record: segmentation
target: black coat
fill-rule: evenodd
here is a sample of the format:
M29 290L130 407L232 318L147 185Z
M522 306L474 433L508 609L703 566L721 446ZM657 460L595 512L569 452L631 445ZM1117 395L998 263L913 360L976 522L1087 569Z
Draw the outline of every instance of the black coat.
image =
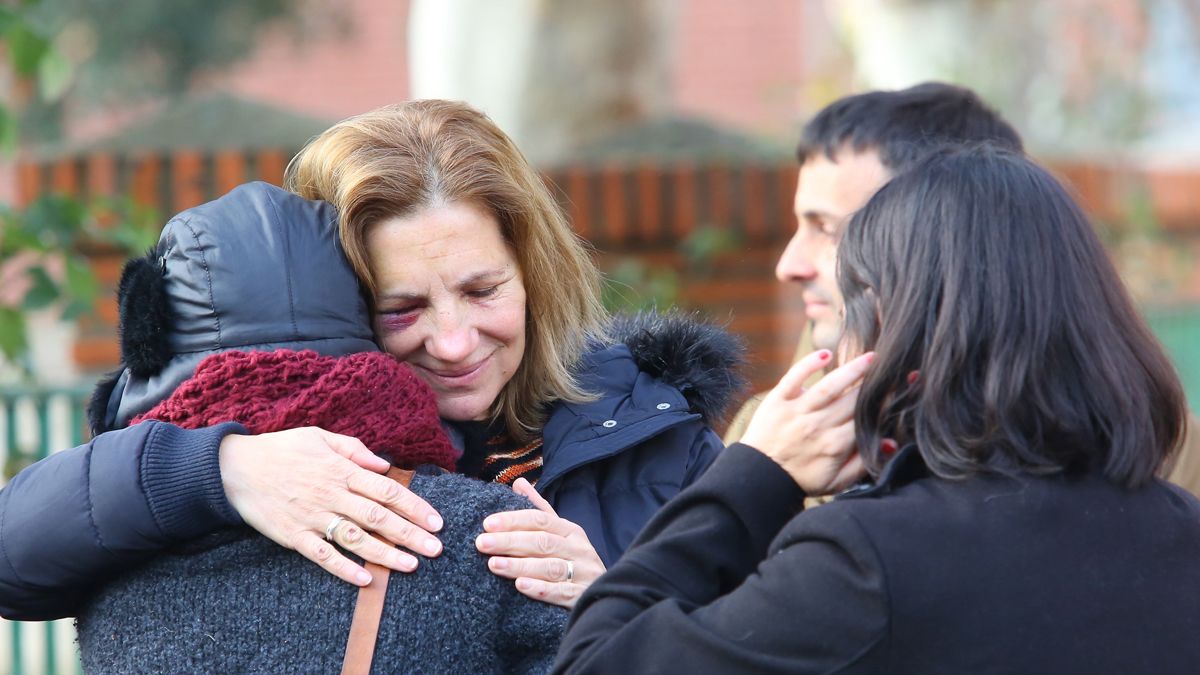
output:
M950 482L930 475L915 448L904 449L875 486L796 516L804 494L776 464L748 446L733 445L702 478L655 517L620 562L586 592L575 611L555 668L564 672L1145 673L1200 673L1200 502L1182 490L1158 480L1137 490L1126 490L1091 474L1017 478L980 477Z

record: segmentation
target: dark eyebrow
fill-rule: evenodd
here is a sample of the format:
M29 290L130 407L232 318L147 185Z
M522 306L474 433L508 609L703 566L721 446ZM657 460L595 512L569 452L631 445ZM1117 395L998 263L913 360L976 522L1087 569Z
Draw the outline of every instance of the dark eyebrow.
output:
M805 211L800 214L801 217L807 219L816 218L835 219L834 215L828 212L819 210L814 210L810 209Z

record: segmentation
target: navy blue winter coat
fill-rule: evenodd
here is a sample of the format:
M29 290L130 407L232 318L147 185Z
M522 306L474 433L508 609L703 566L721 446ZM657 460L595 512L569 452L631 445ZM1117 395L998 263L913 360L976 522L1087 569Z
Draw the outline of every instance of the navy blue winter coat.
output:
M732 368L739 358L739 345L725 333L677 315L636 317L618 321L611 330L618 343L587 355L578 374L584 389L600 395L595 402L555 405L543 430L543 471L536 487L561 516L582 526L605 564L610 566L627 548L652 515L683 488L695 481L725 446L706 424L721 412L738 386Z
M54 455L24 470L0 491L0 615L7 619L46 620L74 615L92 590L114 575L166 548L242 521L225 498L216 454L225 434L241 432L238 424L188 431L161 422L146 422L100 435L87 444ZM615 344L594 350L580 365L579 378L584 387L600 396L585 404L558 404L552 409L544 431L544 467L537 487L563 517L581 524L606 565L614 562L658 508L702 474L723 446L705 420L723 409L737 389L732 367L738 361L737 344L723 332L676 316L641 318L618 322L613 329Z

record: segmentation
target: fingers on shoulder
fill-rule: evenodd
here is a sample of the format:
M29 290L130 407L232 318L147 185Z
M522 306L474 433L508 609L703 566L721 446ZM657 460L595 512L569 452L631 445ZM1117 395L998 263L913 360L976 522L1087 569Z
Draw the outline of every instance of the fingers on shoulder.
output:
M432 526L431 518L440 518L437 512L427 501L412 490L389 477L373 473L367 470L356 469L348 476L347 483L350 490L393 512L407 517L414 522ZM380 520L387 515L381 511Z
M476 546L479 551L492 555L527 558L543 558L567 554L568 545L565 538L549 532L540 530L519 530L481 534L476 537Z
M313 534L306 534L298 537L295 548L300 554L312 561L331 574L349 583L356 585L364 585L370 581L370 576L362 567L356 564L339 552L333 544Z
M568 608L573 607L584 589L583 585L574 583L562 582L548 582L543 580L523 577L516 580L516 587L519 592L533 599Z
M389 545L383 543L368 534L360 526L348 521L335 530L334 541L340 546L366 560L403 572L410 572L417 567L418 561L413 555Z
M519 510L501 511L488 516L483 523L485 531L492 532L535 531L549 531L559 529L557 521L562 520L541 510L525 508Z
M318 427L307 427L309 431L325 445L339 455L371 470L378 471L386 471L389 465L387 461L374 454L356 437L330 432Z

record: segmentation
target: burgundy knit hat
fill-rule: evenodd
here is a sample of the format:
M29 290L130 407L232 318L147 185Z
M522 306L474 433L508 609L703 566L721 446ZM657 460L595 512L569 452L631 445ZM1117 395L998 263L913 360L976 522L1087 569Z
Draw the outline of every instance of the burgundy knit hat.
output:
M272 351L227 351L210 356L201 361L192 377L179 386L170 397L131 422L156 419L187 428L201 428L228 421L237 421L255 434L306 426L318 426L331 432L357 437L370 449L401 468L430 463L453 471L459 453L451 444L441 426L435 397L429 387L414 374L409 366L382 352L363 352L340 357L322 356L313 351L276 350Z

